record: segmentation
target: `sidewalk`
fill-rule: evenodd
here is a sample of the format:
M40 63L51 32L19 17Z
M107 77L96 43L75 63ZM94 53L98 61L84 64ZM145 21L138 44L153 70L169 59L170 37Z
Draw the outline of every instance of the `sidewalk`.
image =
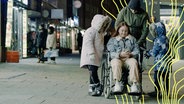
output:
M67 54L56 59L56 65L41 63L36 63L38 58L33 58L21 59L19 63L0 63L0 104L118 104L113 96L109 99L105 99L104 96L98 97L92 97L87 94L88 88L88 83L89 75L88 71L83 69L79 68L80 58L78 54ZM143 71L143 88L144 92L148 92L153 91L154 88L148 76L148 70ZM147 96L144 96L144 103L142 102L141 104L157 104L157 100L155 98L151 98ZM126 97L118 96L119 104L123 103L123 98L125 103L129 103L140 104L139 102L130 100L131 98L126 99ZM178 96L178 100L184 93L184 88L178 90L183 84L184 86L184 81L180 81L182 82L178 84L177 90L179 91ZM183 73L177 73L177 82L184 77ZM183 63L178 63L177 68L182 67ZM184 98L178 103L180 104L184 104Z
M72 64L79 65L80 61L79 57L80 59L80 57L78 53L73 53L75 54L66 54L62 56L56 58L56 64L60 65L63 64ZM19 64L36 64L38 60L37 58L24 58L26 59L21 59L19 60ZM44 62L47 63L47 62L48 61Z

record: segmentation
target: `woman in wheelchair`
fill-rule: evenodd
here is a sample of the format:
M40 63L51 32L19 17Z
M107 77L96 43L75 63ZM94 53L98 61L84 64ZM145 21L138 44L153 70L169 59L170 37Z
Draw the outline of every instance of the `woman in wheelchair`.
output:
M124 22L123 22L119 24L119 25L116 32L115 33L112 37L107 44L107 49L110 53L111 62L110 62L112 69L113 74L113 78L115 81L114 93L115 92L121 92L122 90L121 84L122 74L124 68L122 69L123 66L126 66L129 70L129 80L131 83L131 89L130 87L131 93L138 93L142 90L140 90L139 76L139 72L138 61L136 60L140 52L139 49L139 47L136 41L136 37L135 39L131 34L130 36L130 31L128 25Z

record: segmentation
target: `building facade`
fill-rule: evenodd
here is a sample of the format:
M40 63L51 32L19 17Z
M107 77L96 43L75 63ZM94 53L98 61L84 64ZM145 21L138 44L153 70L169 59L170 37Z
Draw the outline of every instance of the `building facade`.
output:
M0 37L1 41L0 46L0 60L5 63L6 59L6 51L11 50L18 51L20 58L28 57L27 42L27 33L31 31L37 31L38 25L43 23L48 25L46 27L51 24L56 27L56 32L57 36L58 48L66 49L70 49L73 51L77 51L77 34L79 30L84 29L84 30L90 27L92 18L96 14L101 14L108 15L112 18L114 22L119 11L128 4L129 0L120 1L104 0L1 0L1 33ZM169 5L167 0L154 0L154 2L151 0L146 1L142 2L142 6L148 13L150 17L155 16L157 21L162 21L167 25L167 29L170 30L170 26L168 24L170 19L171 20L179 21L178 26L174 26L174 22L171 27L180 27L177 33L177 37L182 37L184 36L180 36L184 30L182 23L184 19L183 14L182 16L183 8L182 3L178 3L178 6ZM183 53L184 49L183 46L179 50L180 58L183 59L184 57ZM53 15L53 9L59 10L60 12ZM172 13L174 13L172 8L176 8L176 16ZM7 4L9 2L13 3L13 6ZM11 27L10 32L7 27L7 26ZM182 41L182 38L178 39L178 41ZM184 42L180 42L181 47ZM11 8L12 12L9 12ZM151 47L152 43L149 43ZM152 5L154 5L153 7L152 9Z

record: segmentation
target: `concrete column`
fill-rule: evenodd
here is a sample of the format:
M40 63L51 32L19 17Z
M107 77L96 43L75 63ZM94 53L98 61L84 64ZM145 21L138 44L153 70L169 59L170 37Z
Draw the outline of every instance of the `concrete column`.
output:
M183 47L179 49L179 54L181 59L184 59L184 53L183 55L184 51L184 46ZM183 32L184 34L184 25L182 25L180 29L180 34L179 32L180 36ZM184 15L182 15L180 19L180 26L184 20ZM179 8L179 14L181 14L181 11L182 13L184 6L183 8ZM183 38L184 40L184 36L183 34L182 38L178 39L181 41ZM182 43L179 45L184 45L184 42L180 42Z
M146 9L144 10L147 10L149 17L154 16L156 19L156 21L160 21L160 0L153 0L153 3L152 0L148 0L145 2L144 0L144 3L142 7Z
M2 56L2 52L1 39L1 33L2 35L1 28L1 22L2 24L1 19L1 12L0 15L0 61L1 63ZM0 12L1 10L1 0L0 2Z
M160 3L159 5L160 0L153 0L153 3L152 0L146 0L148 1L144 1L142 7L143 8L146 10L149 16L149 17L154 16L156 20L155 21L155 22L160 21ZM154 62L153 63L154 59L155 58L151 57L148 59L144 58L143 63L143 68L148 69L149 69L153 66ZM153 45L153 42L148 41L151 40L153 40L153 38L149 33L148 35L146 45L147 50L152 49Z

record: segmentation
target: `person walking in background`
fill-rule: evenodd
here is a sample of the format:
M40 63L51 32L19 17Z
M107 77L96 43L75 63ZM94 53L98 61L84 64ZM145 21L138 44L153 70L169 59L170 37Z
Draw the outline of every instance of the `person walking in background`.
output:
M77 40L78 44L79 54L81 54L82 45L83 39L82 34L79 30L79 33L77 35Z
M102 92L100 81L98 75L98 66L99 68L101 63L102 57L102 56L104 48L104 37L105 33L109 27L111 23L111 19L109 16L105 16L100 14L96 14L93 18L91 22L91 27L88 28L85 32L83 38L82 50L81 54L80 67L83 68L87 68L89 71L90 76L89 79L90 79L89 84L89 90L88 94L92 96L99 96L103 93Z
M43 24L42 23L39 27L39 31L36 37L37 41L37 46L36 44L37 48L38 53L37 51L38 55L38 62L36 63L40 63L42 61L43 62L45 61L41 59L44 57L42 57L44 53L43 51L46 49L46 43L47 35L48 33L46 28L45 30L45 25Z
M51 51L55 50L56 48L56 37L55 30L53 26L50 26L48 29L48 34L46 44L46 48L50 50ZM55 57L49 57L51 58L47 60L49 60L48 63L56 64L55 59Z
M33 57L37 56L35 57L39 56L37 54L37 41L36 36L37 34L35 30L33 31L31 31L27 33L27 51L29 56Z
M148 34L148 23L147 23L149 20L148 14L139 6L141 6L140 1L141 0L130 0L127 7L124 7L119 13L115 22L115 29L117 30L118 25L122 22L126 22L130 28L130 31L131 35L135 37L140 48L141 47L145 47L146 42L146 38ZM140 50L141 60L140 58L142 64L143 56L143 50Z
M120 23L117 29L117 30L113 36L109 41L107 44L107 49L110 53L110 58L112 59L110 63L111 63L113 75L113 80L114 78L115 82L114 92L120 92L122 91L121 82L123 80L122 77L122 70L126 70L121 68L124 66L126 66L127 69L128 67L129 73L129 77L131 84L132 82L131 88L131 92L134 93L139 93L141 90L140 91L139 75L138 61L137 61L139 53L140 53L138 44L137 43L135 37L133 37L130 33L128 25L124 22L123 22L121 23Z
M36 43L37 45L36 36L37 35L36 31L32 31L31 35L32 45L32 50L31 51L32 55L37 55L37 48Z
M162 93L161 92L161 87L159 86L163 86L165 92L168 93L169 82L169 70L168 66L166 62L168 61L165 59L169 57L165 56L169 48L169 40L166 35L166 30L165 26L162 22L158 22L156 23L152 23L149 28L152 36L155 37L153 41L154 43L153 48L145 53L145 57L148 58L152 56L154 57L154 64L156 64L156 66L154 68L154 82L156 86L155 87L155 91L149 93L147 94L153 97L156 97L157 95L158 94L160 98Z

